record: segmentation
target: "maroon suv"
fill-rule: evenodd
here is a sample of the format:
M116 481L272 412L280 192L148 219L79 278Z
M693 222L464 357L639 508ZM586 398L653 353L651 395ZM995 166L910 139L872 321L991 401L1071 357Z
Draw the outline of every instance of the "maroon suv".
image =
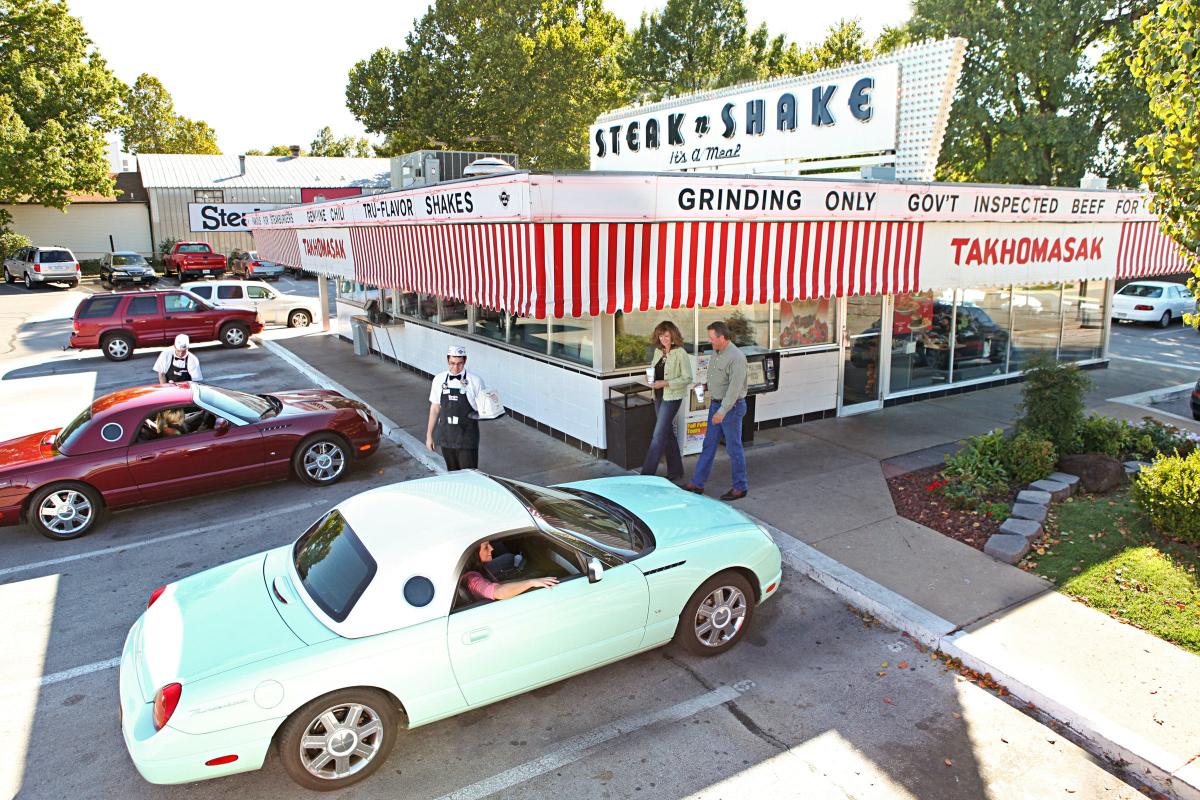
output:
M263 330L255 311L211 306L193 294L182 290L164 290L129 293L99 293L83 300L74 313L70 346L79 349L100 347L107 358L113 361L123 361L129 358L135 347L159 346L172 342L177 334L187 334L192 342L221 341L226 347L241 347L247 345L250 335Z

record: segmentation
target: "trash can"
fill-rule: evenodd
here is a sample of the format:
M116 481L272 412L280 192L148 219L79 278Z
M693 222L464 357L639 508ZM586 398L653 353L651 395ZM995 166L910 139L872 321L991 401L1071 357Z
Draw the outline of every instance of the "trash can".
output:
M605 401L605 417L608 460L626 469L639 468L644 461L654 429L656 420L652 389L644 383L633 383L609 387L609 396Z
M351 326L354 352L356 356L368 356L371 354L370 343L370 333L368 320L364 317L355 316L351 318Z

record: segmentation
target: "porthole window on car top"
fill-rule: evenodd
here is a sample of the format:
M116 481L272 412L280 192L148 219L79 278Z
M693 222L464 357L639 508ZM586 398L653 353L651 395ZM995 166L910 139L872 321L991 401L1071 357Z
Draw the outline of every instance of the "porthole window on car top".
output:
M434 594L434 586L431 580L423 576L414 576L405 583L403 591L406 602L415 607L424 607L432 601Z
M107 442L116 442L123 436L123 430L122 426L116 423L106 423L101 429L101 437Z

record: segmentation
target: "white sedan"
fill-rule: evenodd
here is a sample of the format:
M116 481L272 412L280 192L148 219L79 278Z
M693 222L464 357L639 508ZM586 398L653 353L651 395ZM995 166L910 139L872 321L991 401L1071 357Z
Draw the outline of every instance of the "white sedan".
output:
M1114 294L1112 308L1113 320L1152 323L1156 323L1165 329L1174 321L1182 320L1185 313L1197 313L1197 300L1184 284L1155 281L1136 281L1126 285Z
M180 287L214 304L257 311L260 320L265 324L277 324L289 327L305 327L320 319L319 301L315 298L282 293L260 281L234 280L217 280L185 283Z

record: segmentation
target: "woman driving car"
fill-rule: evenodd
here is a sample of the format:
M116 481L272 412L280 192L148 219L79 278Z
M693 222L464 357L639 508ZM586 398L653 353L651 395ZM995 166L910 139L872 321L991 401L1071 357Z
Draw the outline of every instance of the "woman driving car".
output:
M513 597L535 588L551 588L559 583L558 577L547 577L505 582L498 582L485 577L484 568L493 558L493 547L490 541L485 540L479 544L478 550L472 554L468 562L467 571L462 575L462 580L471 596L477 600L501 600Z

